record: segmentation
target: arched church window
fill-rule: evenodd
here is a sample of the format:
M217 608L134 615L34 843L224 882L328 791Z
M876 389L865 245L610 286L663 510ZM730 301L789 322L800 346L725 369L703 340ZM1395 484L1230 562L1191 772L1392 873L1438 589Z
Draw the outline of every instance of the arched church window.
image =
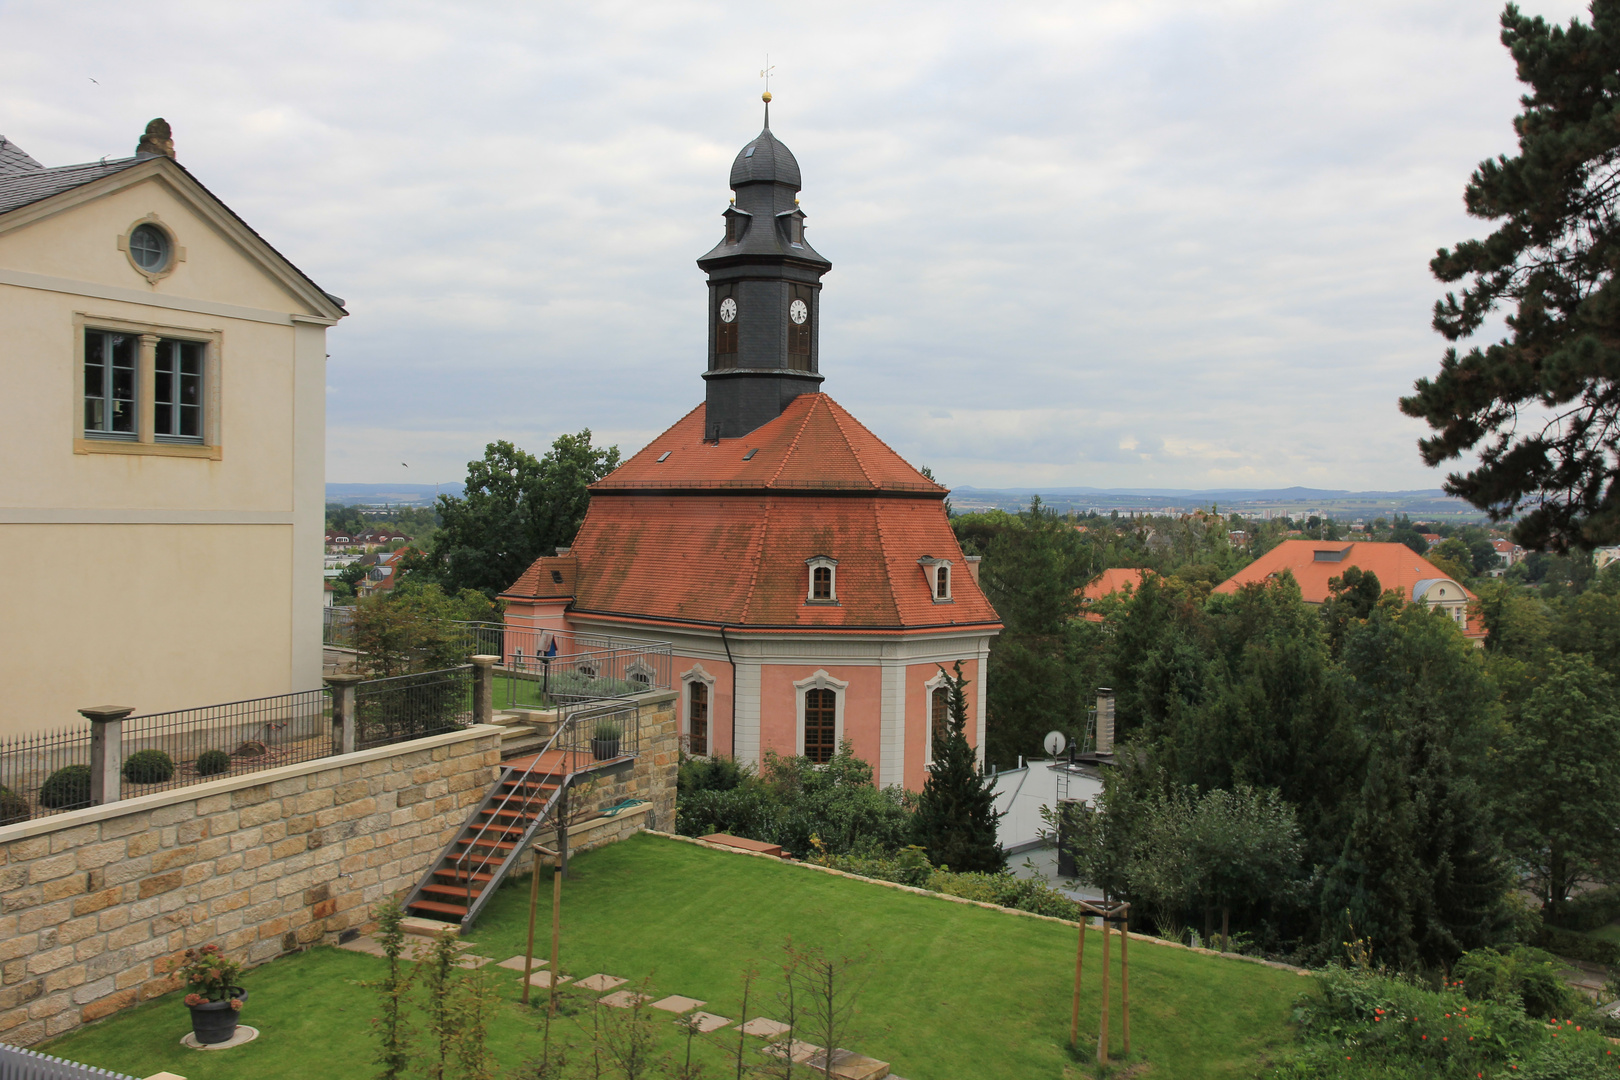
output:
M945 686L934 688L931 694L931 708L928 751L931 756L934 739L945 730L949 719L949 691Z
M805 693L804 720L804 754L814 763L825 764L836 754L836 691L824 688L814 688Z

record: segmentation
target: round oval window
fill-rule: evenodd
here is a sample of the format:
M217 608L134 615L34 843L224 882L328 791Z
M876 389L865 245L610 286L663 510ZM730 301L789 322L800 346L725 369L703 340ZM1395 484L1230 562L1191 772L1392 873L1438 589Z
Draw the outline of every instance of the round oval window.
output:
M132 257L139 267L148 271L155 271L163 269L169 260L170 246L169 239L161 229L149 224L139 225L130 235L129 248Z

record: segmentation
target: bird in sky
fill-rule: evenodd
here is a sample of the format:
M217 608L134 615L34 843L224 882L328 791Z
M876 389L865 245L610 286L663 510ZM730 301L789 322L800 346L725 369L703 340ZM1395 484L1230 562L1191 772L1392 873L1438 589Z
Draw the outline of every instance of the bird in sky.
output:
M401 462L402 466L409 468L408 463Z
M90 82L100 85L99 80L97 80L92 77L88 77Z

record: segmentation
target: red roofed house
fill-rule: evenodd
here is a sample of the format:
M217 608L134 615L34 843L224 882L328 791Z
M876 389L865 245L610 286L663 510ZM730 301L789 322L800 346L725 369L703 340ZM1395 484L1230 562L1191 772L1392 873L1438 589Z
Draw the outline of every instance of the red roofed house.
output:
M1103 615L1084 611L1085 607L1104 597L1120 593L1134 592L1139 590L1145 575L1152 574L1152 570L1132 568L1109 568L1080 590L1083 619L1090 621L1103 622Z
M1330 597L1329 581L1353 566L1376 575L1383 591L1397 590L1409 602L1420 602L1442 609L1463 629L1464 636L1481 645L1487 633L1477 613L1468 609L1475 596L1433 564L1401 543L1287 540L1213 589L1219 593L1235 593L1240 586L1267 580L1286 570L1292 572L1306 602L1320 605Z
M846 737L857 755L874 764L878 784L922 788L932 723L944 715L943 668L961 660L969 685L969 739L982 748L989 644L1001 627L947 521L944 488L927 479L819 389L819 291L830 264L805 242L798 163L768 128L736 157L730 178L737 197L724 213L727 237L698 263L709 275L707 399L592 488L589 512L571 548L540 559L504 594L508 625L672 642L683 735L691 754L724 754L757 763L767 749L824 761Z

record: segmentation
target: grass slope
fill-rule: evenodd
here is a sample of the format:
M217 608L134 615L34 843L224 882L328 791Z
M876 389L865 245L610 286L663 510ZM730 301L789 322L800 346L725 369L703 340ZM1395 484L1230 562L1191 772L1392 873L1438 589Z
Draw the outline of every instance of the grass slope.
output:
M709 1011L739 1019L740 972L752 963L763 973L748 1013L774 1015L772 978L785 937L822 946L833 955L864 956L865 983L854 1031L844 1045L891 1062L908 1080L952 1080L964 1076L1016 1079L1089 1075L1098 1015L1101 934L1089 933L1082 1015L1086 1057L1077 1067L1066 1051L1075 936L1067 926L944 901L778 863L723 853L655 837L639 836L577 858L564 892L562 970L577 977L603 971L637 980L649 975L658 991L705 999ZM178 994L158 1000L57 1040L46 1052L142 1076L167 1068L195 1080L370 1075L372 996L354 983L380 974L382 961L344 951L319 949L254 970L247 980L253 994L243 1019L265 1032L255 1044L217 1055L185 1051L175 1044L188 1025ZM1289 1008L1305 981L1293 973L1138 942L1131 951L1133 1061L1147 1062L1153 1075L1188 1080L1252 1077L1266 1058L1290 1052ZM500 959L522 951L526 929L527 881L499 893L472 937L478 953ZM532 1022L513 1005L503 1016L491 1041L503 1064L512 1068L533 1050ZM1118 1048L1117 938L1114 956L1114 1050Z

